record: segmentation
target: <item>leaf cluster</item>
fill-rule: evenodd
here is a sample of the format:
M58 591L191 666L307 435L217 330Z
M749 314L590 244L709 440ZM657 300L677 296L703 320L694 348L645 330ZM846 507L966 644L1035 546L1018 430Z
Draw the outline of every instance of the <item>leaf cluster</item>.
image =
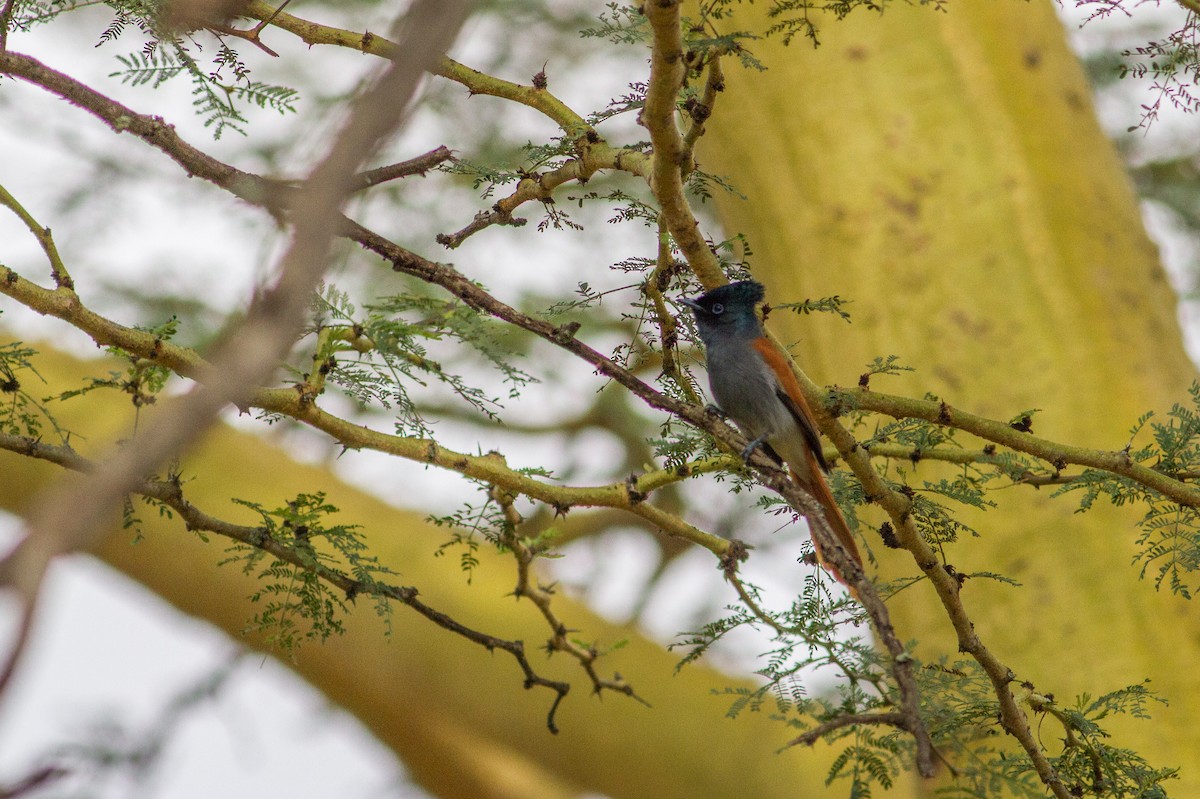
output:
M238 564L245 574L255 576L262 584L248 598L259 607L245 631L263 635L266 642L291 658L306 641L323 641L344 631L343 618L355 596L340 594L322 579L322 568L349 574L361 588L360 592L374 596L376 613L390 624L391 606L380 586L379 578L395 573L371 554L358 526L329 523L339 509L327 502L323 491L311 494L303 493L273 510L259 503L238 499L232 501L257 513L262 538L283 546L297 558L297 563L286 562L268 554L263 548L241 543L231 544L221 565Z
M48 425L62 435L57 423L42 401L30 394L26 387L31 378L46 382L32 363L37 351L19 340L0 344L0 431L10 435L21 436L36 440L41 439Z
M246 136L245 126L248 122L243 105L247 104L282 114L295 112L299 94L293 88L251 80L250 70L235 50L223 41L219 41L212 62L213 68L206 73L192 53L203 46L193 40L190 45L175 37L167 39L149 39L142 50L115 56L123 69L109 74L126 84L154 88L181 75L187 76L192 82L193 107L206 128L212 128L214 139L218 139L228 129ZM101 38L101 43L115 41L125 28L115 22ZM142 32L151 33L146 27Z
M494 420L502 399L472 384L454 370L444 367L442 362L431 357L430 347L442 342L453 345L446 351L460 359L473 352L500 377L510 399L536 378L511 363L518 353L509 345L513 337L499 323L456 299L435 298L428 294L409 293L380 297L359 311L346 293L327 285L314 301L318 321L312 332L330 329L331 322L344 335L321 338L312 362L327 365L327 379L365 407L378 406L394 412L397 433L408 435L430 435L430 428L412 389L428 387L430 380L444 386L474 410ZM471 359L478 366L479 358Z
M1141 576L1151 575L1156 587L1161 588L1164 583L1175 593L1190 599L1200 587L1200 513L1193 507L1179 504L1126 477L1096 469L1086 469L1074 480L1059 488L1054 496L1079 493L1079 509L1083 511L1091 508L1098 499L1105 498L1115 506L1135 505L1147 508L1138 523L1140 531L1136 541L1139 550L1134 557L1134 564L1141 564ZM1190 405L1174 404L1162 421L1156 421L1152 413L1144 414L1131 429L1131 442L1148 426L1152 441L1134 449L1131 445L1125 452L1130 462L1142 464L1180 479L1193 480L1200 476L1200 383L1193 383L1189 390Z
M439 527L451 530L451 537L437 548L435 555L441 557L456 549L459 553L459 565L469 584L476 569L480 565L479 550L482 543L488 543L501 552L507 549L503 542L509 526L502 507L494 501L487 485L479 485L487 497L481 505L470 501L464 503L449 514L428 516L427 521Z
M885 713L896 707L897 695L879 651L867 637L846 631L845 622L856 619L856 605L847 598L834 599L817 576L807 576L802 592L785 610L775 611L763 607L761 593L755 586L742 583L750 602L725 608L726 615L682 636L672 647L687 650L680 667L692 662L741 627L755 627L772 633L771 647L760 656L762 664L755 672L764 679L757 688L729 688L724 693L732 700L727 714L732 717L746 711L765 712L800 733L847 715ZM880 729L849 725L829 732L823 739L835 746L843 746L827 773L827 784L842 779L851 781L851 796L869 796L873 784L888 789L905 767L911 748L900 731L887 727ZM822 690L813 690L813 684L827 686Z
M294 112L300 95L293 88L253 80L249 67L223 34L213 30L185 34L171 29L167 22L168 4L149 0L107 0L113 16L98 38L97 47L114 44L127 35L137 35L143 40L137 50L115 56L122 68L110 74L126 84L156 88L178 76L186 76L192 83L193 109L217 140L229 129L245 135L248 121L244 111L247 105L283 114ZM27 31L34 26L52 21L64 13L97 4L80 0L17 0L13 6L10 25L13 29ZM201 59L207 47L212 50L209 67L202 65Z

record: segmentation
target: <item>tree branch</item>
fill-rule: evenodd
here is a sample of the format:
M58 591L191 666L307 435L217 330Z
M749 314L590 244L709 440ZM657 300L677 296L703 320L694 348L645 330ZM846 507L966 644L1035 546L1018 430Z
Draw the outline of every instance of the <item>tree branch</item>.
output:
M1070 799L1069 792L1040 746L1010 687L1016 676L978 637L960 596L961 585L943 565L937 553L917 529L911 510L911 499L893 490L871 464L869 455L827 409L820 388L792 365L816 414L818 426L837 448L862 485L866 495L883 508L891 519L898 543L911 554L916 564L932 585L955 632L959 651L970 655L981 667L991 682L1000 707L1000 721L1004 730L1015 737L1033 765L1040 779L1058 799ZM861 392L852 396L870 397L874 392Z
M423 175L438 165L454 158L452 150L445 146L440 146L429 152L404 161L358 173L352 180L353 191L358 191L399 178L415 175Z
M641 121L649 131L653 148L650 181L651 189L658 200L668 229L701 283L709 288L728 282L718 260L699 230L699 225L685 196L683 174L692 170L684 139L679 130L676 114L677 97L685 76L679 0L657 0L641 6L650 23L653 36L650 75Z
M431 73L463 85L473 95L492 96L512 101L538 111L553 121L572 139L591 137L600 141L594 129L579 115L546 89L522 85L491 76L465 66L447 57L443 57L428 69ZM249 17L269 22L271 26L284 30L297 36L308 45L330 45L343 47L390 59L396 52L398 44L371 32L358 33L305 20L281 11L260 0L252 0L241 12Z
M517 531L523 520L512 503L516 496L494 488L490 496L501 507L505 520L502 542L512 553L517 563L518 578L514 596L527 598L536 606L551 629L552 635L546 645L547 652L564 651L582 665L592 683L594 693L599 694L606 690L626 695L649 707L649 703L637 694L631 685L618 675L611 679L600 678L595 665L601 654L594 646L586 646L573 640L567 627L560 619L552 606L553 589L540 585L531 567L541 553L538 549L528 545L518 536Z
M644 502L653 491L699 474L737 467L740 462L731 457L702 459L684 467L651 471L611 485L588 487L565 486L546 483L508 467L503 457L495 454L476 456L450 450L429 439L402 436L375 431L326 412L310 398L290 388L258 388L244 400L245 406L283 415L321 431L348 449L369 449L450 470L557 507L607 507L626 510L645 519L666 534L702 546L721 558L729 547L729 541L698 529L676 516ZM6 267L0 266L0 291L36 311L62 319L93 338L100 346L114 346L194 380L203 380L213 369L196 351L160 339L152 333L122 326L88 309L75 297L34 285ZM464 279L472 289L469 296L476 302L485 302L531 324L542 323L500 303ZM622 368L612 365L624 378L657 396L655 391ZM601 362L612 363L585 345L578 344ZM424 262L431 267L453 271L450 267Z
M8 30L11 23L12 15L15 5L16 0L4 0L4 4L0 9L0 52L7 51L7 44Z
M694 161L694 151L697 141L705 134L705 123L714 111L718 95L725 90L724 77L721 60L722 52L715 50L710 53L705 71L706 75L705 88L700 101L692 100L684 107L692 121L683 137L683 157L686 164Z
M55 244L50 229L40 225L26 210L4 187L0 185L0 204L10 209L25 225L38 241L50 264L52 277L57 287L72 292L75 284L66 269Z
M954 408L947 403L888 395L860 389L834 391L834 412L839 413L848 408L863 409L897 418L915 418L966 431L983 439L1044 460L1060 469L1071 464L1102 470L1128 478L1182 505L1200 508L1200 486L1191 485L1163 472L1133 462L1126 450L1098 450L1053 442L1015 428L1009 423L989 419Z
M829 733L847 726L862 725L886 725L906 729L906 721L904 715L900 713L859 713L842 715L820 724L793 739L784 745L784 749L799 745L811 746Z
M131 486L131 492L160 502L178 514L188 530L209 532L265 552L280 561L312 573L348 597L369 596L389 599L406 606L440 627L489 650L499 649L510 654L522 670L527 689L536 685L550 688L558 693L546 719L549 729L556 733L555 711L570 687L568 683L547 679L537 674L526 657L523 643L501 638L475 630L423 602L417 588L357 579L301 553L295 548L264 534L263 528L235 524L203 512L184 497L179 479L158 480L142 479ZM45 461L82 474L94 474L100 466L80 455L68 446L49 445L30 438L0 432L0 449Z

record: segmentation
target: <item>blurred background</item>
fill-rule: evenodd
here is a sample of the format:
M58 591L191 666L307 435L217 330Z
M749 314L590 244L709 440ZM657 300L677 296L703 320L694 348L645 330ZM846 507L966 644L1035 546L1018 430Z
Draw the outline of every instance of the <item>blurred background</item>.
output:
M0 786L64 758L78 769L51 794L104 797L167 796L419 797L402 764L361 725L272 658L244 651L224 633L175 610L150 592L83 555L64 559L52 569L26 661L0 709ZM177 166L131 137L122 137L34 86L8 79L0 83L0 182L52 231L89 306L128 325L155 326L176 315L183 344L204 347L265 278L287 236L269 218L199 181L180 181ZM656 230L638 222L610 225L611 211L593 203L558 202L571 223L541 225L540 208L526 207L527 226L484 231L449 253L433 242L436 235L460 229L490 203L468 177L435 174L397 182L356 198L350 215L431 259L448 261L514 306L543 310L563 296L592 297L586 340L597 349L621 353L638 321L623 313L637 298L640 278L620 269L622 258L654 258ZM118 57L139 49L136 30L102 43L112 12L94 5L9 37L9 48L37 57L137 110L163 115L188 142L248 171L284 177L303 175L340 119L340 104L376 66L371 58L335 47L311 48L281 31L263 33L278 59L247 45L239 49L256 79L298 88L294 114L247 106L247 137L227 128L215 142L185 79L153 88L121 81ZM1200 351L1195 303L1200 261L1200 144L1194 121L1153 75L1119 77L1127 52L1180 27L1184 12L1173 4L1139 6L1133 16L1065 4L1059 11L1071 44L1088 69L1103 125L1123 156L1142 200L1143 215L1178 291L1181 322L1193 357ZM651 419L621 394L599 390L588 369L537 342L506 341L537 379L506 404L505 425L494 424L436 388L420 395L420 410L446 445L467 452L496 447L517 466L547 465L567 483L598 484L651 460L642 442ZM484 2L450 55L469 66L523 84L544 71L553 92L578 111L605 109L647 76L647 52L578 35L596 22L598 3ZM629 623L665 644L731 599L708 555L663 543L633 526L605 524L603 534L581 534L549 568L568 591L614 622ZM443 144L476 165L511 163L525 145L554 136L554 125L529 109L467 93L460 85L430 77L418 112L375 163L407 159ZM402 508L414 505L433 515L453 513L475 489L456 477L369 452L342 458L339 448L303 427L228 414L228 424L266 436L303 462L329 466L344 480ZM795 555L807 544L803 530L756 515L749 531L740 523L759 493L727 494L709 482L684 485L671 502L700 509L693 519L705 529L750 540L764 552L750 561L750 579L768 589L795 584ZM86 359L99 354L90 340L66 326L4 301L0 325L30 341L42 339ZM387 29L395 4L309 2L288 7L299 16L356 31ZM405 288L404 280L385 268L365 268L357 249L342 243L329 281L356 298ZM44 274L43 255L18 220L0 213L0 260L27 276ZM430 343L431 354L499 397L508 391L500 376L449 343ZM755 668L736 640L712 653L712 662L735 675ZM603 122L614 142L643 138L631 113ZM331 400L339 411L387 428L387 417ZM587 191L637 190L629 179L604 177ZM0 515L1 541L15 541L16 518ZM717 219L701 204L709 228L717 233Z

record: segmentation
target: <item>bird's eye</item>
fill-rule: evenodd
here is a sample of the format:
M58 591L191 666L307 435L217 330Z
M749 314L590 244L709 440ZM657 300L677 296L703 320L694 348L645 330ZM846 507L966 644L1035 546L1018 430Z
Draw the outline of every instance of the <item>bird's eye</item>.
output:
M713 303L710 309L711 313L715 315L719 315L723 313L725 309L722 303Z

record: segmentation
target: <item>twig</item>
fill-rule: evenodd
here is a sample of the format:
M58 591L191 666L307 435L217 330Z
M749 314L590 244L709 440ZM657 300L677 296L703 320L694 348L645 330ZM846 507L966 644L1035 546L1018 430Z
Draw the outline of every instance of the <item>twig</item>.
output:
M268 25L290 4L291 0L284 0L272 14L261 21L251 29L247 30L238 29L227 26L209 25L210 30L238 37L250 42L273 57L279 57L276 52L261 41L260 33Z
M7 207L22 221L38 241L51 266L51 275L57 287L62 290L73 293L74 284L58 252L52 236L51 230L40 225L32 216L4 187L0 184L0 205Z
M889 712L887 713L863 713L842 715L822 723L798 736L784 745L783 749L799 745L811 746L829 733L847 726L862 725L885 725L892 726L907 730L905 717L902 713Z
M553 190L568 182L585 183L600 170L615 170L646 177L650 161L645 154L635 150L614 148L599 141L583 153L552 170L522 178L512 193L493 204L491 211L480 211L467 226L454 234L439 234L435 240L451 249L458 247L466 238L492 225L523 226L527 220L514 217L513 212L522 205L531 201L553 202Z
M570 638L570 631L557 615L552 606L553 590L540 585L533 573L532 567L539 554L524 543L516 532L523 520L513 505L514 495L494 487L490 496L501 508L505 521L502 543L512 552L517 563L518 581L513 593L519 598L527 598L536 606L552 631L552 635L546 645L547 652L565 652L579 662L592 682L594 693L599 694L606 690L626 695L649 708L649 703L635 692L634 688L618 676L611 679L600 678L594 666L601 653L594 647L581 645Z
M438 234L435 240L448 249L454 249L461 245L467 238L488 227L495 225L521 227L527 223L527 219L514 216L497 202L490 211L479 211L469 224L457 232L450 234ZM512 197L519 196L515 193Z
M447 57L443 57L429 68L431 73L461 84L473 95L487 95L509 100L539 111L557 124L570 138L601 141L593 127L549 91L500 79L467 67ZM343 47L390 59L399 45L385 37L368 31L361 33L324 25L299 18L259 0L253 0L241 10L244 15L261 20L297 36L308 45L329 45Z
M872 391L839 389L833 393L835 408L838 412L853 408L868 410L896 418L916 418L966 431L980 438L1043 459L1059 470L1070 464L1103 470L1128 478L1184 506L1200 508L1200 486L1191 485L1163 472L1133 462L1126 451L1090 449L1054 442L1014 428L1009 424L965 412L946 403L881 394Z
M50 783L68 776L71 772L60 766L48 765L39 768L11 785L5 786L0 786L0 799L16 799L31 794L44 788Z
M718 94L724 91L725 87L721 58L722 53L717 49L709 54L706 70L705 88L700 100L692 100L685 108L692 120L683 138L685 164L691 164L694 160L694 148L700 137L704 135L706 121L713 114Z
M429 152L401 162L359 173L352 179L353 191L359 191L398 178L425 173L442 163L453 158L453 152L447 147L443 145Z
M0 10L0 52L7 51L7 45L8 29L11 23L12 15L15 5L16 0L5 0L3 7Z
M672 254L669 231L661 214L658 221L658 239L655 268L643 284L642 292L653 304L656 319L658 323L663 375L673 381L690 403L699 405L703 403L693 384L679 364L678 335L678 321L667 305L664 295L678 266Z

